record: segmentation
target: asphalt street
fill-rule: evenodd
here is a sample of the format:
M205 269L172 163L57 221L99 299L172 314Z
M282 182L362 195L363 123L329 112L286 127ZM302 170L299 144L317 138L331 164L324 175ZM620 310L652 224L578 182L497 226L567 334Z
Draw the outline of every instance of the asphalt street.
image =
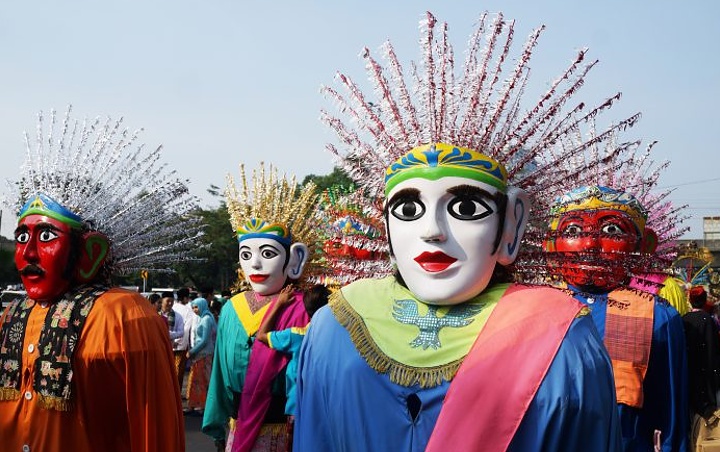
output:
M185 424L186 452L215 452L214 442L211 438L200 431L202 421L202 417L198 416L185 416Z
M186 452L216 452L213 439L201 432L202 416L198 415L185 415L185 426ZM186 389L189 373L186 373L183 383L183 389L182 391L183 397L186 393ZM183 399L183 409L187 409L187 401Z

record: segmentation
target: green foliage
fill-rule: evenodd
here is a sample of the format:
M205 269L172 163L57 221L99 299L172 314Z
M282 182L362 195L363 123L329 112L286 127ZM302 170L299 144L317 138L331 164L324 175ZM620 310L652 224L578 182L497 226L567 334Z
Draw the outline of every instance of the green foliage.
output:
M218 208L198 211L205 223L205 234L203 241L205 247L198 252L198 257L205 259L205 262L190 262L179 264L176 268L178 277L185 282L181 285L189 285L199 288L210 286L214 288L216 292L228 288L235 282L238 257L238 242L231 226L228 212L225 203L221 202Z
M19 275L14 262L14 242L3 237L0 237L0 289L5 289L8 285L21 283Z
M340 186L348 188L353 187L354 183L352 180L342 169L335 167L332 173L322 176L311 174L306 176L302 181L302 185L304 185L311 181L318 187L318 191L321 192L333 186Z

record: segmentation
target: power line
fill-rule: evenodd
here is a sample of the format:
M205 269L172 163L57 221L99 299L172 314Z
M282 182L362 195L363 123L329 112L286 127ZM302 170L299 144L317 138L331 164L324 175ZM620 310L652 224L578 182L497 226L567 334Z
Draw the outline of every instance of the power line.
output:
M716 178L708 179L703 180L690 182L671 185L668 185L663 187L659 187L659 189L675 188L676 187L692 185L700 184L710 182L719 181L720 177Z

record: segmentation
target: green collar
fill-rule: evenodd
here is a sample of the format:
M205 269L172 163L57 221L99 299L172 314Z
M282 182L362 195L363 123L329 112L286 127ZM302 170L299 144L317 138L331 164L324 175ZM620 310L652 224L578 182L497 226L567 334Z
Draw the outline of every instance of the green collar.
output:
M460 364L469 351L500 298L507 289L508 284L494 285L473 299L459 305L442 307L423 303L415 298L409 290L398 284L395 278L391 276L378 280L361 280L347 286L331 296L330 306L339 322L347 329L356 348L370 366L378 372L388 374L393 382L406 386L417 384L423 387L432 387L452 379Z

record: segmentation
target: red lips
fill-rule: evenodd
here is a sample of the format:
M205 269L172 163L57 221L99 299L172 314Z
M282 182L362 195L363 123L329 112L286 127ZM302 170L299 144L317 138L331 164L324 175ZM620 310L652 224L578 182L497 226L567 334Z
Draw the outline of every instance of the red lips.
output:
M270 275L258 274L252 274L254 275L250 275L249 278L252 282L256 283L260 283L265 281L269 276Z
M414 259L426 272L440 272L446 269L458 259L456 259L438 251L439 252L424 252Z

